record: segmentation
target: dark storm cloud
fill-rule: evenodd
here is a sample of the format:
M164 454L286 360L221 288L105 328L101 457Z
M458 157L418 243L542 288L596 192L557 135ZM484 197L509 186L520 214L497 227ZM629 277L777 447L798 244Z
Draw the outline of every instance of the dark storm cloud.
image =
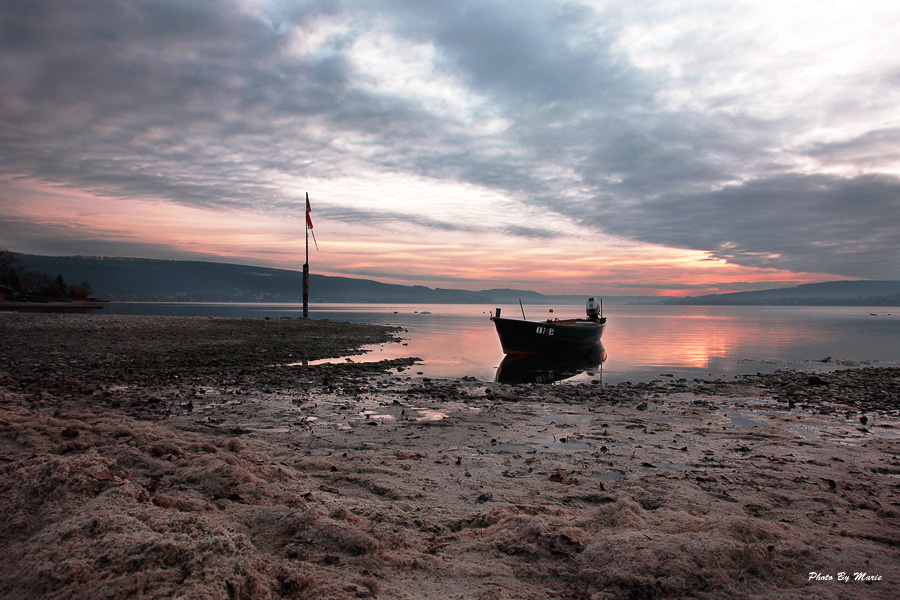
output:
M320 71L315 65L289 64L280 70L277 55L283 38L259 20L230 9L230 3L158 2L97 2L37 2L5 3L0 8L0 54L2 124L0 136L4 157L0 169L112 195L160 197L193 205L246 205L277 193L258 175L259 169L302 170L309 153L322 151L314 142L290 136L279 125L280 114L320 114L334 107L333 95L340 84L339 70Z
M156 199L203 207L302 210L303 201L279 184L280 177L330 179L353 177L360 169L464 183L499 191L505 197L559 213L596 230L651 243L701 250L738 264L877 278L899 277L900 186L896 174L879 170L886 159L897 163L900 131L879 121L866 131L793 145L791 136L819 124L799 106L787 115L765 117L744 108L767 101L730 92L704 108L674 108L660 98L676 83L662 70L639 68L617 46L628 18L614 7L591 9L564 2L412 1L370 2L282 2L252 10L238 2L171 0L8 0L0 4L0 175L24 176L112 197ZM372 30L382 30L408 44L431 44L438 68L479 99L468 108L471 121L431 110L414 96L360 86L352 55L355 42ZM445 215L409 214L371 202L364 211L333 206L317 203L317 215L348 223L388 224L451 231L466 229ZM309 39L321 18L344 25L318 52L299 54L290 44ZM872 78L888 98L900 84L896 67ZM552 234L531 225L503 228L528 243ZM794 172L796 164L813 161L854 176ZM504 121L502 129L479 128L491 118Z
M348 207L330 207L326 205L322 210L317 209L316 214L335 221L348 224L357 224L377 226L393 226L401 229L411 226L423 227L434 230L455 232L472 231L472 229L453 222L433 219L416 212L397 212L359 209Z
M625 106L646 95L649 90L631 74L631 69L613 56L609 48L615 37L595 28L586 33L583 29L589 11L585 8L563 3L459 1L450 3L439 1L403 2L404 11L396 26L405 35L434 42L475 89L500 97L513 110L532 111L588 99L597 107ZM396 2L383 3L386 10L396 10ZM579 36L589 34L590 38L580 42Z
M594 38L589 49L555 43L578 26L577 12L511 11L500 5L459 8L459 4L436 15L434 39L439 40L478 89L503 98L502 104L519 112L512 130L535 164L569 159L582 184L595 193L592 200L563 201L567 190L556 188L560 199L547 201L554 182L530 179L524 171L516 174L525 197L605 231L652 243L702 250L737 264L861 277L900 277L900 180L893 174L877 174L878 166L900 157L900 130L878 128L847 141L813 144L796 152L826 162L850 162L858 168L876 169L875 174L852 177L797 174L772 149L782 132L798 126L780 119L762 119L738 110L704 113L673 112L658 105L650 93L663 88L666 82L640 72L610 53L607 42L615 37L614 25ZM885 89L897 89L897 78L886 76ZM802 109L793 118L801 124L804 116Z
M900 127L875 129L853 138L834 142L820 142L803 149L804 154L812 157L830 160L838 159L852 162L862 168L875 168L886 160L900 161L900 147L897 143L900 138Z
M812 176L788 174L727 187L715 192L688 194L664 194L654 199L635 203L608 200L600 203L593 218L631 238L710 252L712 256L742 265L830 273L849 277L900 278L900 181L894 176L870 175L848 178L825 175Z
M162 259L188 259L192 258L210 260L209 255L174 249L168 245L149 242L123 241L104 239L62 224L45 222L38 220L0 217L0 247L19 252L56 256L76 255L97 256L144 256ZM40 252L33 252L31 248L39 248Z

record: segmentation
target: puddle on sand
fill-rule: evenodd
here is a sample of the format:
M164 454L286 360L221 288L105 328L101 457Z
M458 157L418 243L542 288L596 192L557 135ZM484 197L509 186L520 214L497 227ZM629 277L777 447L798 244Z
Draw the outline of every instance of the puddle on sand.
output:
M571 451L583 451L590 450L590 445L583 442L571 441L566 437L553 437L549 438L544 438L536 440L535 443L542 448L549 448L566 450Z
M525 445L502 443L494 443L489 445L480 447L481 449L492 452L512 454L527 452L533 452L536 450L530 446Z
M552 424L561 425L590 425L593 418L593 414L575 413L552 413L544 416L531 424L536 425L548 425Z
M808 440L829 440L844 444L856 444L863 443L873 438L888 439L900 439L900 433L892 429L887 430L870 427L864 427L859 424L848 423L844 427L822 424L801 423L789 426L790 430Z
M745 414L737 412L739 413L723 413L723 416L731 420L724 426L749 427L762 427L766 425L762 422L750 417Z
M759 427L767 424L752 417L772 417L781 419L780 423L790 431L809 441L828 440L844 443L858 443L874 437L879 438L900 439L900 432L895 427L900 425L900 421L875 415L865 415L867 420L865 425L856 417L837 423L823 417L815 417L805 413L765 410L749 410L751 411L723 412L723 416L731 420L724 426L749 427ZM785 422L789 417L792 422Z
M432 408L418 407L413 406L406 409L416 414L414 420L421 422L434 422L449 419L452 413L464 413L477 414L483 410L479 407L474 407L458 402L446 402L441 404L440 410Z
M807 427L797 426L789 426L789 429L807 440L817 440L819 432L814 429L811 429Z
M391 421L395 420L395 417L393 415L385 414L379 414L374 411L370 410L365 410L357 414L364 419L372 420Z
M442 420L448 418L448 416L445 412L429 409L420 409L414 409L418 414L415 420L420 421L433 422Z

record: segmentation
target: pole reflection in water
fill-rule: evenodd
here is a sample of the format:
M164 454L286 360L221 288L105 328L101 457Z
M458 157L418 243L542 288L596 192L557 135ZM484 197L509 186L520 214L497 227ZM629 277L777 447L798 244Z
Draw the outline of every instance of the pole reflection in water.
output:
M600 342L592 346L570 351L545 354L519 355L506 355L497 369L495 381L508 384L535 383L552 383L571 378L586 372L599 378L602 378L602 363L607 359L607 352Z

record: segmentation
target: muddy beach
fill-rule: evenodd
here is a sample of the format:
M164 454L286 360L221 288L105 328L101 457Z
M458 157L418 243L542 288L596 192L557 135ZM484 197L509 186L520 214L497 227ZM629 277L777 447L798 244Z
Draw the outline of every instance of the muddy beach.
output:
M402 332L383 327L323 321L1 313L0 320L0 499L2 503L0 593L2 598L208 598L413 599L896 598L900 591L900 369L866 367L811 374L791 370L725 380L659 380L642 384L507 385L467 379L431 380L417 375L414 358L383 363L303 364L352 354L363 345L394 339Z

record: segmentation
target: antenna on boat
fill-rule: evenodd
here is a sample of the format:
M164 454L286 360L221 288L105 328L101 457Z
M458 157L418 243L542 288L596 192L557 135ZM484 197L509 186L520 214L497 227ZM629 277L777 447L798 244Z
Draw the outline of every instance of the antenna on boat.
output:
M523 305L521 299L519 299L519 302L523 317L523 320L527 320L525 314Z

